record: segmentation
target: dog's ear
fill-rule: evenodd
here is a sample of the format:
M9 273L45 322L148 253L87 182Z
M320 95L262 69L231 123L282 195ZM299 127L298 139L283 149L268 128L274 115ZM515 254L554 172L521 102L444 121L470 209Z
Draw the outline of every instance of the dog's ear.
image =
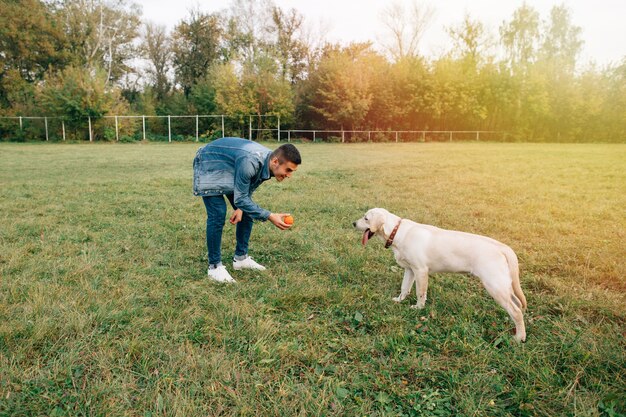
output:
M378 210L373 210L368 214L369 220L368 218L369 229L375 233L379 231L383 230L384 225L386 216Z

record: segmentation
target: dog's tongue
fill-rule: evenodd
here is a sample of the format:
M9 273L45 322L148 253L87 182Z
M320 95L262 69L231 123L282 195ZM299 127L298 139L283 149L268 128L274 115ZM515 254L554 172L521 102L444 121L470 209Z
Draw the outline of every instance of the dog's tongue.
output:
M369 229L366 229L363 234L362 239L362 245L365 246L371 235L370 233L371 233Z

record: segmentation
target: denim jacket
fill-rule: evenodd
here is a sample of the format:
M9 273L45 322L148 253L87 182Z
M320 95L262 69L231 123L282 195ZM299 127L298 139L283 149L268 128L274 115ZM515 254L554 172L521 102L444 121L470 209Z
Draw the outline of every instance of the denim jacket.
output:
M197 151L193 164L193 193L197 196L212 196L233 194L235 206L257 220L267 220L271 212L257 205L251 198L252 194L260 184L270 178L269 161L272 151L266 147L245 139L229 137L216 140L202 147Z

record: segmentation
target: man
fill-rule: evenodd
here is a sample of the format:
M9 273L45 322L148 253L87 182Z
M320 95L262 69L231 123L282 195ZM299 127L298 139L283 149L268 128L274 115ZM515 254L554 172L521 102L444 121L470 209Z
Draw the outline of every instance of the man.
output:
M264 266L260 265L248 256L248 244L254 220L268 220L281 230L289 229L291 225L284 223L283 218L289 213L273 213L259 206L252 200L251 195L261 183L273 177L279 182L292 175L301 163L301 156L296 147L291 144L284 144L273 151L259 144L245 139L228 137L216 140L199 149L194 160L193 193L202 197L207 212L206 235L209 268L208 277L219 282L235 282L221 261L221 240L227 210L224 195L235 211L228 221L236 226L236 246L233 264L235 270L247 269L265 270Z

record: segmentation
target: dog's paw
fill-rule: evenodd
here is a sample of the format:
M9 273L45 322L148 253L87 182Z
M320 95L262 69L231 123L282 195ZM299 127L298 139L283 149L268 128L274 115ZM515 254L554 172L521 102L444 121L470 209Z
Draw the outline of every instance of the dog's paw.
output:
M394 297L392 299L393 301L399 303L403 301L405 297L401 296L403 295L398 295L400 296Z
M425 307L425 303L417 303L419 304L411 305L410 308L414 309L418 309L420 310L424 308Z

